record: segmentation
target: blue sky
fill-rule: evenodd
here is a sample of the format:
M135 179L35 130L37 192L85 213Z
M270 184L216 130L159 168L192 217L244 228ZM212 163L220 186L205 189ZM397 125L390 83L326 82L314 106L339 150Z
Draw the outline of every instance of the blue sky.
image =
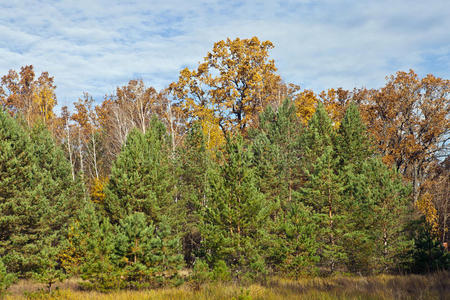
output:
M113 93L116 87L136 78L143 79L146 84L161 89L177 79L179 71L185 66L195 67L212 47L213 43L231 37L249 38L253 36L272 41L275 46L271 54L284 80L317 91L333 87L380 87L385 81L385 76L400 70L413 69L421 75L430 73L448 79L450 74L450 4L449 0L407 1L383 0L371 1L306 0L262 1L177 1L129 1L99 0L58 1L44 0L36 1L0 0L0 74L5 75L9 69L19 69L22 65L33 64L38 72L47 71L55 78L59 105L70 105L86 91L100 101L103 95Z

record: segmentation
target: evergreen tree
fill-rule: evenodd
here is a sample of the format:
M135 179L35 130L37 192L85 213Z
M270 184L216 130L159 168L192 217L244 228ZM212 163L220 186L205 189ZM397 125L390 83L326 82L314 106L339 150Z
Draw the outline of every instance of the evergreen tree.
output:
M117 233L114 227L107 218L101 218L94 217L87 223L82 225L90 224L87 233L90 237L86 239L82 249L85 249L83 260L81 267L81 278L86 281L81 284L86 288L101 291L116 290L125 287L125 283L123 279L123 272L117 265L116 247L117 239Z
M116 224L122 219L135 212L141 212L145 213L149 220L157 222L163 213L169 213L176 214L173 208L174 204L174 180L171 168L170 153L170 143L164 125L157 119L153 118L149 128L145 135L136 129L131 131L122 150L113 164L109 181L105 189L105 209L112 222Z
M203 256L200 252L201 235L199 230L201 223L201 209L207 205L208 181L209 173L213 163L207 150L205 140L202 129L199 123L194 123L187 136L183 146L178 150L179 164L179 189L180 197L179 201L183 208L180 215L183 217L183 245L184 257L187 264L191 266L193 265L197 256Z
M257 275L265 271L264 254L261 250L261 240L266 234L265 226L272 209L271 204L266 202L264 196L257 187L257 178L251 165L252 161L251 152L245 149L243 138L239 136L228 140L226 147L225 162L218 172L210 177L210 191L208 205L204 211L204 224L202 229L203 245L207 254L207 258L211 264L223 259L238 275L251 271L252 275Z
M96 238L102 221L100 216L101 214L95 210L94 203L88 202L74 217L74 219L68 227L66 238L61 245L61 249L59 252L58 257L61 262L61 266L67 274L74 276L79 276L82 270L81 270L91 253Z
M287 203L291 201L295 190L297 190L300 184L298 160L300 155L299 143L299 139L302 130L302 126L295 113L295 107L290 99L286 99L276 112L269 105L260 117L258 130L254 134L252 149L254 154L253 158L257 174L260 179L259 187L266 196L267 200L280 205L281 208L286 207Z
M303 151L302 164L306 181L304 185L301 189L301 196L303 203L311 207L320 221L319 244L320 242L321 263L329 267L330 271L333 272L337 266L345 262L345 254L342 250L343 242L342 238L345 222L345 215L343 212L342 195L342 183L337 173L338 159L334 146L335 133L330 119L323 105L320 102L316 111L310 121L307 129L302 138Z
M319 261L318 249L321 245L318 241L320 229L320 218L310 208L299 202L297 196L293 202L289 203L285 213L276 224L276 227L272 239L273 244L265 251L269 252L271 262L271 266L276 272L280 272L284 276L288 276L296 278L306 275L310 275L316 273L316 265Z
M35 232L40 218L39 196L36 187L37 180L35 165L32 154L32 144L26 132L18 123L4 111L0 111L0 225L0 257L3 257L3 261L6 265L9 272L27 272L31 270L34 265L34 259L27 254L34 254L37 250L34 245L34 242L39 239L38 233Z
M32 278L47 285L48 292L52 292L52 286L59 281L61 282L68 277L64 271L60 265L60 263L57 259L59 255L60 248L55 246L50 245L46 245L41 250L37 256L37 266L36 270L32 273Z
M163 218L157 229L153 224L147 223L146 216L142 213L135 213L121 220L117 228L116 254L118 258L118 266L123 270L125 279L128 287L138 287L149 286L156 287L165 284L177 277L177 270L183 266L181 251L181 245L178 237L174 237L166 218Z
M68 225L78 213L80 209L86 205L84 197L83 187L79 177L73 181L70 164L66 159L63 152L55 143L50 133L43 124L37 124L31 130L30 135L32 143L32 154L35 160L36 167L39 172L39 183L36 187L39 191L40 200L39 209L42 211L37 230L39 231L40 239L38 246L38 250L36 264L36 270L33 271L33 277L38 280L47 284L49 291L56 281L61 281L66 277L61 267L60 254L62 244L67 235Z
M178 276L178 272L184 265L183 261L182 248L179 236L174 234L171 225L171 220L167 217L163 217L155 230L148 246L144 249L148 266L152 272L153 276L153 282L158 286L178 284L180 280Z
M371 188L364 168L374 154L372 149L370 140L366 128L361 119L358 108L353 102L347 109L339 128L338 133L335 139L335 144L338 160L338 171L339 179L343 185L342 193L341 195L346 217L346 222L344 238L344 250L347 257L347 266L350 271L357 272L369 272L374 269L371 263L374 253L374 243L373 234L374 218L374 202L368 198L368 192Z
M336 150L339 156L340 162L340 166L353 165L359 171L361 170L362 164L365 161L370 157L374 155L372 144L366 127L361 118L357 104L351 103L347 109L341 122L336 139Z
M39 263L43 253L54 252L60 244L64 236L71 215L80 205L80 197L82 191L80 183L73 182L69 166L62 152L55 144L48 130L42 125L37 126L29 132L21 127L16 121L2 112L0 113L1 131L0 135L2 163L1 200L0 205L2 212L2 254L9 269L15 272L19 272L22 276L27 276L42 269ZM56 255L51 258L56 261Z
M445 249L438 239L434 238L431 232L430 224L429 226L423 218L415 224L413 231L415 235L414 240L414 247L412 251L412 256L413 260L409 266L407 266L409 270L415 273L427 273L445 270L450 270L450 254L447 249Z
M369 201L373 203L374 215L374 219L370 229L373 235L375 245L373 255L374 271L381 272L385 272L399 270L400 267L410 263L411 258L409 254L412 250L413 242L405 232L411 210L410 203L410 194L411 190L409 186L405 186L400 175L394 171L389 169L379 158L373 158L364 165L363 171L366 175L367 184L370 188L367 190Z
M97 269L93 270L93 278L97 278L104 267L114 270L120 270L121 280L114 286L123 287L136 287L148 285L152 286L166 284L177 276L176 268L183 267L180 242L177 225L183 221L179 219L179 204L175 200L176 193L175 188L174 168L171 155L170 140L162 123L154 117L145 135L136 129L131 131L123 148L112 167L110 178L105 190L105 210L115 226L114 232L118 233L116 242L111 253L106 254L109 258L104 265L98 265Z
M273 203L275 210L265 226L269 228L270 236L265 246L268 258L268 264L273 270L294 276L311 272L314 268L313 264L317 262L317 251L316 232L318 228L310 208L299 202L299 195L298 190L301 185L300 166L299 161L301 152L299 139L303 130L300 120L296 116L295 107L291 100L287 99L275 112L270 106L260 115L259 128L253 133L254 137L252 146L254 165L259 179L259 186L269 202Z
M32 154L35 159L35 163L40 176L39 188L41 192L40 197L46 199L45 208L48 218L45 223L41 223L42 226L48 226L48 231L59 235L59 239L66 235L68 227L80 210L84 208L86 204L84 196L84 188L80 177L72 178L70 164L65 157L64 153L60 147L56 145L48 129L42 124L38 124L33 127L30 133L32 144Z

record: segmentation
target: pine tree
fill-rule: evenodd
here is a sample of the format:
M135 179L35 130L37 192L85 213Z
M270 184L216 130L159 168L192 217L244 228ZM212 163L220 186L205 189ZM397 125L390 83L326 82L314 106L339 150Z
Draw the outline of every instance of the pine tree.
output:
M276 112L270 106L260 115L259 128L254 134L252 149L254 154L254 162L257 174L260 179L259 185L261 190L266 196L268 200L279 204L281 208L285 207L288 202L292 201L293 194L300 184L298 159L300 154L299 143L299 139L302 129L302 125L295 112L295 107L291 100L286 99Z
M351 104L347 109L339 128L335 141L336 152L339 159L338 164L338 172L339 178L343 185L342 194L342 203L344 204L346 219L344 239L344 250L347 257L347 266L350 271L355 272L369 272L374 269L371 264L374 253L373 225L374 227L374 202L368 198L368 192L371 188L364 169L365 166L374 154L366 128L361 119L358 108L355 104Z
M343 241L342 238L345 221L341 196L342 190L342 184L337 172L338 158L334 146L335 133L330 119L323 105L319 103L316 111L309 123L308 128L305 132L302 138L303 151L302 164L306 181L304 185L301 189L301 196L303 203L312 207L315 214L320 220L320 229L319 238L321 257L321 263L329 267L329 270L332 272L345 261L345 255L342 250Z
M445 270L450 270L450 253L444 247L437 238L436 238L430 233L431 227L426 221L423 216L421 219L417 221L413 229L414 235L414 247L412 253L412 257L413 261L407 266L408 270L414 273L427 273Z
M363 171L366 175L366 179L369 187L368 192L369 201L373 203L374 214L374 218L371 230L375 244L373 257L375 269L374 271L383 272L398 270L400 266L404 265L410 262L410 253L412 249L413 243L405 232L411 210L410 203L410 194L411 190L409 186L405 186L400 175L394 171L389 169L379 158L373 158L364 165Z
M183 266L181 251L181 245L178 237L174 237L168 224L164 217L157 228L152 224L147 222L146 217L143 213L135 213L121 220L117 228L116 254L118 258L118 266L123 270L126 283L127 286L136 288L145 286L156 287L166 284L177 276L177 270Z
M59 261L57 259L59 254L60 248L55 246L50 245L46 245L42 248L37 257L37 269L32 273L32 278L47 285L47 289L49 293L52 291L52 287L55 283L59 281L61 282L68 277L60 265Z
M184 266L182 251L182 247L179 236L174 233L171 225L172 221L167 217L163 216L161 219L148 246L144 249L146 256L147 263L153 275L153 282L155 282L157 286L170 285L176 284L180 282L178 275L178 271Z
M347 109L341 122L336 139L336 150L339 155L340 163L341 167L352 164L361 171L362 163L370 157L374 155L373 146L366 127L361 118L357 104L351 103Z
M265 264L263 254L260 247L261 239L265 234L265 226L272 209L271 204L266 202L264 196L257 187L257 178L251 166L252 159L251 152L245 149L243 138L239 136L228 140L226 147L225 162L218 172L210 177L210 191L208 205L204 211L204 224L202 229L203 245L207 254L207 258L211 264L223 259L238 275L249 272L255 275L265 272Z
M310 208L299 202L299 195L298 190L302 183L299 163L301 151L299 139L303 130L302 125L296 114L294 104L287 98L275 112L270 106L260 115L259 128L254 133L252 148L254 165L259 179L259 186L268 201L274 205L274 210L266 225L269 229L270 238L266 239L267 263L273 270L294 276L311 272L317 260L317 250L316 233L318 228Z
M135 287L146 285L152 286L166 284L177 276L176 270L183 265L177 225L182 221L177 220L179 203L175 202L176 196L174 169L169 138L163 124L154 117L145 135L136 129L130 133L122 150L112 167L110 178L105 190L105 210L115 227L115 231L118 235L116 244L105 267L113 266L122 272L120 286ZM93 273L96 278L103 267L98 264L98 269Z
M44 125L38 125L30 131L19 125L17 121L1 112L0 117L1 126L0 131L2 175L0 194L3 223L2 221L1 255L11 271L18 272L22 276L27 276L37 272L42 269L39 263L44 251L53 253L63 239L70 217L80 206L81 184L73 181L68 163L65 159L62 150L56 146L50 134ZM55 260L56 256L51 257Z
M87 226L85 233L89 235L81 249L85 250L83 260L81 267L81 278L85 280L81 285L86 288L101 291L117 290L122 288L126 285L123 279L123 271L118 267L117 263L118 259L116 255L117 232L114 227L107 218L95 218L85 219L86 223L82 222L82 226Z
M70 164L65 157L64 153L60 147L56 145L48 129L42 124L38 124L33 127L30 133L33 149L32 154L35 159L36 166L39 171L40 181L41 198L47 199L46 207L48 218L47 222L48 230L54 233L58 233L62 238L67 232L67 227L81 209L85 207L86 203L84 196L84 188L82 183L80 177L73 178L71 174L71 168Z
M199 123L194 123L187 136L183 146L178 150L179 164L179 182L178 180L180 199L180 204L183 208L179 217L183 217L183 250L186 263L190 266L194 264L196 257L201 256L200 250L201 236L199 229L201 224L201 209L207 205L208 182L208 178L210 170L213 166L213 162L207 149L205 140L202 129Z
M116 224L122 219L135 212L141 212L145 213L149 220L157 222L163 213L175 213L173 208L174 204L174 180L171 168L170 155L170 140L162 123L153 117L149 128L145 135L136 129L131 131L122 150L113 164L109 181L105 189L105 209L112 222Z
M40 217L39 199L36 188L37 179L35 166L32 154L32 145L30 140L24 129L11 117L5 111L0 111L0 224L0 257L3 257L3 261L6 265L9 272L27 272L31 270L33 266L33 259L28 260L25 253L35 253L36 250L33 245L38 236L33 230Z
M61 266L67 274L74 276L78 276L81 274L82 268L89 256L92 249L91 245L93 244L99 230L101 222L101 213L95 210L95 204L92 202L88 202L84 207L80 209L74 217L74 219L68 226L66 237L61 245L61 249L58 254L58 259L61 263Z
M320 229L320 218L310 208L298 201L298 197L294 196L294 201L289 203L285 213L276 224L276 229L272 237L273 245L265 251L271 251L270 256L272 267L275 271L280 272L284 276L288 276L296 278L306 275L316 274L316 265L319 261L318 249L321 245L318 241Z

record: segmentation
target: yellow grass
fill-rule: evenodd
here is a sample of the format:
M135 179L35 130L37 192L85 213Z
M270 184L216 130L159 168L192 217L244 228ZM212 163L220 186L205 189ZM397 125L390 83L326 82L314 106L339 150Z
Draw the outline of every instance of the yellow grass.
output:
M441 272L429 275L422 275L392 276L386 275L367 277L347 277L317 278L294 280L278 278L272 278L264 284L255 284L248 286L221 283L205 285L198 291L194 290L187 284L177 288L171 288L143 291L119 291L108 293L89 292L79 290L77 286L77 280L73 279L59 285L59 289L51 294L38 291L42 286L23 281L10 288L5 299L72 299L115 300L128 299L132 300L151 299L157 300L167 299L171 300L210 299L262 300L295 299L450 299L450 277L448 272Z

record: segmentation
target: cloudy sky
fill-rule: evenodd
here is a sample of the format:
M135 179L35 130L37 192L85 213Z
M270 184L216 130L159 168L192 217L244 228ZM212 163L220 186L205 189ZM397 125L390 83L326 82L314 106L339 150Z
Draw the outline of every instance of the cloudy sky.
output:
M448 0L409 1L361 0L357 1L319 0L245 1L155 0L117 1L113 0L41 1L0 0L0 74L5 75L9 69L19 69L22 65L33 64L38 72L47 71L55 78L59 104L69 105L86 91L99 100L106 94L112 93L116 86L126 84L128 80L138 78L159 89L176 80L181 67L195 67L217 41L234 37L246 38L254 36L274 42L275 47L271 53L283 79L317 91L333 87L377 87L383 84L386 75L411 68L421 75L430 73L445 78L450 78L450 4Z

